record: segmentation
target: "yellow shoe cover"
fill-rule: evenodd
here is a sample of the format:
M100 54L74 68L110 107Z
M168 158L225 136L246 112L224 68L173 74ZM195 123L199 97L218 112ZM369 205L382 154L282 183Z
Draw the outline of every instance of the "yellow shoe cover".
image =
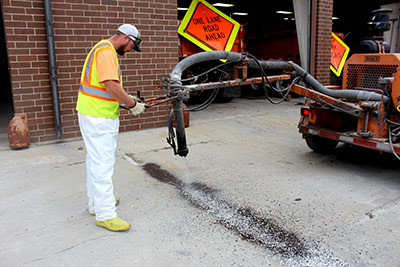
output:
M117 196L115 196L115 203L116 201L115 206L118 206L120 201L120 198ZM89 212L90 215L95 216L96 214L95 213L91 213Z
M111 231L125 231L129 229L131 224L123 220L118 217L116 217L105 221L97 221L96 219L96 225L100 227L103 227Z

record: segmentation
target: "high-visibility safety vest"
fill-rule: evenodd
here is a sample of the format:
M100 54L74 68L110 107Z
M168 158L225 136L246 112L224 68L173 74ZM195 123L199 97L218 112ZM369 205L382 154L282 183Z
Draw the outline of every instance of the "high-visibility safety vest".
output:
M96 61L98 52L104 49L111 49L115 53L119 74L119 82L122 87L122 78L117 54L112 44L106 40L102 40L94 46L87 56L82 70L76 110L83 114L96 117L109 118L115 118L120 115L119 108L119 102L108 93L105 87L104 83L99 83L97 79L97 70Z

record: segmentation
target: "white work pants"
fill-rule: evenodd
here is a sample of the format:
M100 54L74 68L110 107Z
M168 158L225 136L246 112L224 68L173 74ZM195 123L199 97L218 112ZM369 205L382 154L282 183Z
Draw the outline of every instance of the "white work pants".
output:
M95 117L82 114L78 112L79 125L87 152L86 162L87 182L87 192L89 203L89 213L96 213L96 221L103 221L117 217L112 178L114 169L115 157L115 153L117 142L117 138L119 130L119 118L112 119Z

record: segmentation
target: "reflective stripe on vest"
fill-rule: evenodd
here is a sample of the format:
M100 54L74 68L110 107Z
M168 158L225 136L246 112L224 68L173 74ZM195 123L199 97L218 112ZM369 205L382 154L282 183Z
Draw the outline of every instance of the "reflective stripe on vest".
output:
M96 89L91 87L85 86L81 84L79 90L80 88L80 91L86 95L87 95L100 98L101 99L112 101L116 101L107 91L99 90L101 89Z

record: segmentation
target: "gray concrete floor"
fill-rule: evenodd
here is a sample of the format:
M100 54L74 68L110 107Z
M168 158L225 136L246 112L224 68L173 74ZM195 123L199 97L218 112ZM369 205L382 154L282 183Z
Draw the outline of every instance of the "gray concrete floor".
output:
M399 162L389 155L354 149L340 145L332 155L319 155L309 150L297 129L301 99L296 99L275 106L263 100L234 99L230 104L215 104L203 111L191 114L190 127L186 130L189 154L186 158L175 157L166 143L167 128L160 128L120 134L114 178L115 192L122 199L118 208L119 216L131 222L133 227L126 233L114 233L95 226L93 217L86 212L85 165L85 149L81 140L34 145L22 150L0 149L0 224L0 261L2 266L163 266L400 266L399 249L400 189ZM159 177L150 171L151 167L157 170Z

